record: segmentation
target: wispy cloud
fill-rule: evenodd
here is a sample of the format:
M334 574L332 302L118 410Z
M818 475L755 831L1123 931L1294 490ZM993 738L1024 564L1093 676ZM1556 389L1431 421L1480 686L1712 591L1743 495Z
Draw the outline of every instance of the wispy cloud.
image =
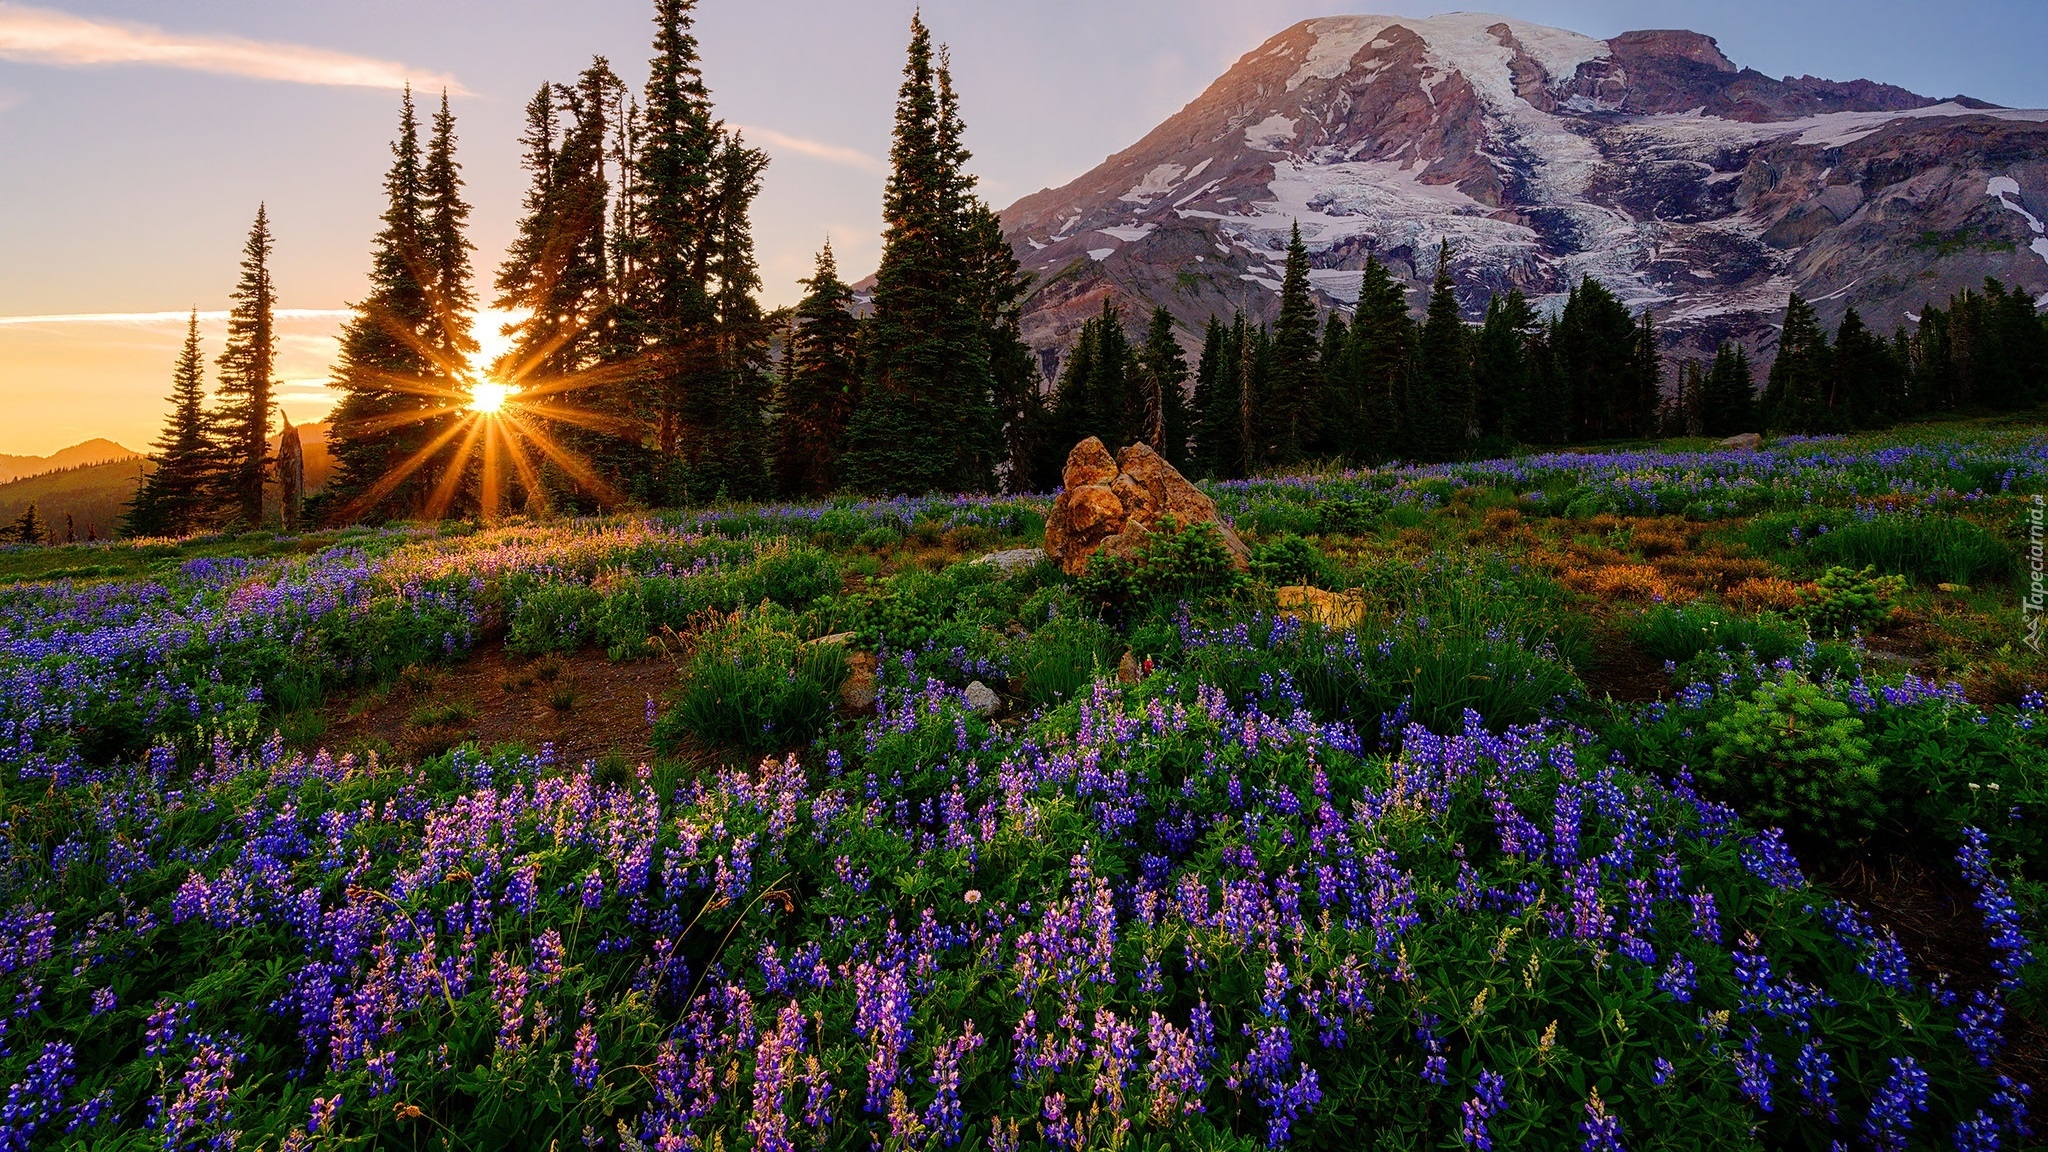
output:
M101 20L0 0L0 59L66 66L143 64L290 83L397 89L409 80L424 90L445 87L454 94L465 91L453 77L407 70L403 64L302 45L261 42L234 36L178 33L143 24Z
M144 327L185 324L192 314L188 311L175 312L152 312L0 316L0 326L27 326L93 324ZM276 309L273 316L281 320L336 320L352 315L347 309ZM202 311L197 314L201 323L219 323L229 318L227 311Z
M790 135L772 129L756 126L742 127L743 133L750 138L768 145L833 163L877 174L886 174L888 167L884 160L852 148L824 143Z

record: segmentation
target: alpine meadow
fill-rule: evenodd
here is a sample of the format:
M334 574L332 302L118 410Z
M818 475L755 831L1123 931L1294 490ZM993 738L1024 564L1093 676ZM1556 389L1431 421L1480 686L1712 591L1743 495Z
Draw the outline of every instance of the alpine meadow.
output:
M987 79L939 40L958 5L912 16L881 185L879 246L819 223L781 307L767 215L782 148L859 169L863 153L768 130L712 98L708 2L654 0L645 69L599 56L505 104L504 154L464 142L489 105L454 79L331 49L181 32L0 1L1 70L144 65L375 94L389 151L347 159L382 208L345 310L292 309L294 253L334 231L239 168L204 178L253 210L222 311L5 318L165 332L160 434L140 455L104 439L0 467L0 1152L570 1152L999 1152L2020 1150L2048 1142L2048 550L2048 114L1873 82L1764 76L1695 31L1589 36L1497 15L1330 16L1280 30L1148 135L1062 186L994 205ZM503 252L484 222L522 186ZM324 415L289 420L317 384Z

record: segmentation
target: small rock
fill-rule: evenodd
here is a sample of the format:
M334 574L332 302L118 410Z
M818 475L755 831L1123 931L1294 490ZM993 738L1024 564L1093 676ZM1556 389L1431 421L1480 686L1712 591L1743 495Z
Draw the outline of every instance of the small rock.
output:
M840 691L840 703L843 710L851 714L863 714L873 711L877 698L876 658L873 653L857 652L848 657L850 672Z
M1043 548L1025 548L992 553L978 558L975 563L990 564L1006 575L1033 568L1047 559L1047 554Z
M856 637L858 633L850 632L843 632L818 638L808 642L806 646L844 646L850 644Z
M1282 615L1338 630L1354 628L1363 623L1367 612L1366 603L1361 589L1335 593L1309 586L1289 586L1276 590L1277 605Z
M1141 671L1139 663L1132 652L1127 650L1120 661L1117 674L1119 682L1126 685L1137 684L1141 678Z
M986 717L994 717L1001 709L1001 701L995 692L979 680L970 683L965 690L965 702L972 713Z
M1762 435L1755 433L1748 433L1729 437L1721 442L1721 447L1736 451L1745 451L1754 452L1762 449Z

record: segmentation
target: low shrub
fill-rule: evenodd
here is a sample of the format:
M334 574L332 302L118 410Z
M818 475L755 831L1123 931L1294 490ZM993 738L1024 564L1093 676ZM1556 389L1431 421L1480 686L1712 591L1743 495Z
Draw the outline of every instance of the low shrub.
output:
M1301 537L1290 534L1270 542L1253 547L1251 551L1251 572L1255 578L1276 586L1307 584L1325 587L1335 584L1333 567L1320 549Z
M1074 697L1101 675L1116 668L1126 646L1117 632L1093 619L1066 617L1050 621L1015 644L1010 664L1021 695L1034 708L1050 707Z
M807 644L792 630L793 618L783 611L744 614L702 635L686 663L684 683L671 708L655 723L655 748L668 754L680 747L685 734L711 744L770 750L811 742L829 724L837 694L849 671L845 651L842 646Z
M1867 627L1883 619L1904 586L1904 577L1879 576L1874 566L1858 572L1835 566L1822 575L1811 588L1804 590L1796 614L1808 621L1815 631L1827 635L1838 635Z
M1760 686L1725 717L1707 725L1712 745L1711 764L1699 768L1699 779L1709 793L1730 802L1756 822L1784 828L1799 844L1836 857L1856 845L1877 828L1882 765L1875 760L1861 720L1852 716L1850 706L1801 676L1789 674Z
M1781 620L1740 615L1714 605L1693 604L1678 607L1660 606L1643 613L1630 624L1631 638L1660 660L1680 666L1707 652L1748 652L1767 663L1792 654L1800 649L1803 639Z
M1202 523L1182 527L1170 516L1163 519L1130 559L1100 551L1091 557L1087 570L1076 582L1076 590L1085 600L1118 612L1143 611L1233 596L1244 588L1247 580L1212 524Z

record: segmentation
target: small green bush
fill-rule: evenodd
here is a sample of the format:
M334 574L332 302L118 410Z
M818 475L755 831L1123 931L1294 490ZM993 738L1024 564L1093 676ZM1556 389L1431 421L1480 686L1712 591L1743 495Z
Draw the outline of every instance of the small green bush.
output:
M556 651L573 651L589 638L586 626L587 617L601 604L603 597L596 589L580 584L536 584L518 598L509 616L506 646L513 651L527 656Z
M1162 518L1153 532L1130 559L1103 553L1095 554L1075 588L1084 599L1111 609L1162 608L1236 594L1244 588L1247 580L1212 524L1200 523L1183 528L1170 516Z
M1055 618L1023 639L1012 665L1021 684L1021 694L1035 709L1055 705L1086 689L1099 675L1115 668L1126 648L1117 632L1095 621L1076 617Z
M1899 576L1878 576L1876 567L1867 567L1860 572L1837 566L1830 569L1816 581L1817 588L1798 611L1816 631L1828 635L1838 635L1876 623L1886 615L1894 599L1904 588L1904 578Z
M1376 492L1365 492L1354 498L1325 501L1316 506L1317 529L1321 534L1356 535L1372 531L1391 508L1393 503L1386 495Z
M1729 801L1758 823L1780 826L1798 841L1819 851L1839 853L1853 847L1874 830L1879 817L1882 768L1849 705L1803 677L1790 674L1760 686L1725 717L1708 723L1712 760L1698 775L1706 790Z
M713 744L768 751L810 742L829 725L838 691L849 673L845 651L840 645L806 645L792 629L793 617L777 611L740 617L705 635L689 659L683 686L672 708L657 720L653 742L658 751L673 754L686 734Z
M864 531L857 537L855 542L858 547L879 551L894 548L902 542L903 538L902 534L894 528L879 526Z
M1290 534L1271 542L1253 547L1251 561L1252 573L1258 579L1276 586L1307 584L1326 586L1331 583L1331 565L1321 550L1301 537Z

